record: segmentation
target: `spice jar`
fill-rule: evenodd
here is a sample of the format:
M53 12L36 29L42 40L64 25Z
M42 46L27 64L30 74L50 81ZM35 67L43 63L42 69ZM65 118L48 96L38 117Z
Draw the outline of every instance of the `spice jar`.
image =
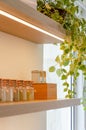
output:
M20 81L18 80L16 80L16 83L14 91L14 101L20 101L20 88L21 90Z
M9 86L8 90L9 92L8 101L11 101L11 103L14 99L14 81L13 80L9 80Z
M9 88L8 83L9 85L9 80L5 79L2 79L1 84L1 101L4 102L8 101L9 95Z
M26 85L26 81L23 81L23 89L22 87L23 91L23 101L27 101L27 90Z

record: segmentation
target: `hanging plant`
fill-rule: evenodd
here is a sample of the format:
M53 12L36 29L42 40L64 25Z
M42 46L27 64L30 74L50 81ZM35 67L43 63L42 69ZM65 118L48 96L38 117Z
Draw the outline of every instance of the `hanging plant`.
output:
M54 0L52 3L52 0L37 0L37 10L51 18L57 22L59 22L63 27L66 31L66 35L71 38L70 39L70 40L65 39L65 41L60 44L60 49L64 52L60 55L56 56L56 57L55 61L58 66L59 64L59 70L56 65L51 66L49 69L50 72L56 72L57 75L60 76L61 80L63 80L64 92L66 92L66 98L71 98L73 97L75 93L74 89L72 90L70 89L69 84L67 80L68 80L69 76L72 76L74 80L74 81L72 84L73 87L77 86L75 84L77 79L80 74L80 72L81 70L84 76L85 81L86 79L86 21L83 17L82 19L78 18L76 14L79 12L79 7L74 4L76 0ZM65 68L67 65L69 68L67 71Z

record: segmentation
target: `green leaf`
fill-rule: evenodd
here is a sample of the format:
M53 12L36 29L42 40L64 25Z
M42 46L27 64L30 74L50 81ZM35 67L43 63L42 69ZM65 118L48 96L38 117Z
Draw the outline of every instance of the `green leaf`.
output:
M59 77L60 75L61 77L62 71L61 69L57 69L56 72L56 73Z
M49 72L54 72L55 70L55 66L52 66L49 68Z
M56 62L59 63L60 63L60 59L58 55L55 59Z
M72 75L74 74L74 71L70 70L69 74Z
M66 54L69 53L70 50L69 49L65 49L64 51Z
M65 86L69 87L69 83L68 82L64 82L63 85L64 86Z
M76 75L77 78L79 76L79 72L77 72Z
M65 98L70 98L70 95L66 95Z
M80 70L85 71L86 71L86 66L84 65L80 65Z
M68 88L64 88L64 92L67 92L68 90Z
M67 76L66 75L62 75L61 79L63 80L67 79Z
M69 98L73 98L73 96L71 95L69 95Z
M62 72L67 73L66 69L62 69Z
M65 66L69 65L69 60L65 60L63 63L64 67Z
M61 50L64 50L65 48L64 44L63 46L62 44L60 47Z
M72 90L68 90L68 94L72 94Z

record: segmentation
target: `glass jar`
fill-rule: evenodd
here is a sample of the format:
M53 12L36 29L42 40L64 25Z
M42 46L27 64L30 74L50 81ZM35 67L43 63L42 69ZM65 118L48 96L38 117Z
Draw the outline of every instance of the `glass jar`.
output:
M26 81L26 87L27 95L26 95L27 97L27 101L34 100L34 88L32 86L32 82L30 81Z
M22 87L23 91L23 101L27 101L27 92L26 83L27 82L23 81L23 89Z
M14 90L14 101L20 101L20 92L19 81L17 79L16 82Z
M8 101L9 95L9 85L8 87L9 80L5 79L2 79L1 84L1 101L4 102Z
M29 89L30 93L29 98L29 100L34 100L34 88L30 86Z
M9 85L8 89L9 93L8 98L7 100L12 102L14 99L14 81L13 80L9 80Z

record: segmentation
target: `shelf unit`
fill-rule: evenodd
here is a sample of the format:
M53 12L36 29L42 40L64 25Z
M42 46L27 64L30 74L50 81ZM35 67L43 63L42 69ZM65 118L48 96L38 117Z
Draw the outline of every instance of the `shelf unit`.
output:
M28 5L23 3L22 2L17 0L13 1L5 0L0 0L0 10L4 11L12 15L25 21L31 23L29 24L35 25L35 26L40 28L50 33L63 39L65 38L65 31L61 25L48 17L39 12ZM0 31L2 31L16 36L33 42L36 43L56 43L61 42L61 41L57 39L43 33L29 27L25 26L25 25L15 21L5 16L1 15L0 16Z
M4 103L0 103L0 117L4 117L16 115L31 113L36 112L44 111L53 109L57 109L67 107L78 105L80 105L80 99L59 99L57 100L44 100L34 101L24 102L20 102Z
M66 35L65 32L65 31L59 23L57 23L51 19L32 8L30 6L23 3L17 0L13 1L5 0L0 0L0 10L6 11L8 13L19 18L36 26L43 29L44 30L57 36L64 39ZM80 105L80 99L61 99L59 100L42 100L38 101L22 102L3 103L0 103L0 117L5 117L10 116L23 114L37 112L49 110L54 109L62 108L76 105ZM33 29L10 19L2 15L0 15L0 31L8 33L12 35L14 35L21 38L31 41L35 43L53 43L62 42L54 38L49 36Z

